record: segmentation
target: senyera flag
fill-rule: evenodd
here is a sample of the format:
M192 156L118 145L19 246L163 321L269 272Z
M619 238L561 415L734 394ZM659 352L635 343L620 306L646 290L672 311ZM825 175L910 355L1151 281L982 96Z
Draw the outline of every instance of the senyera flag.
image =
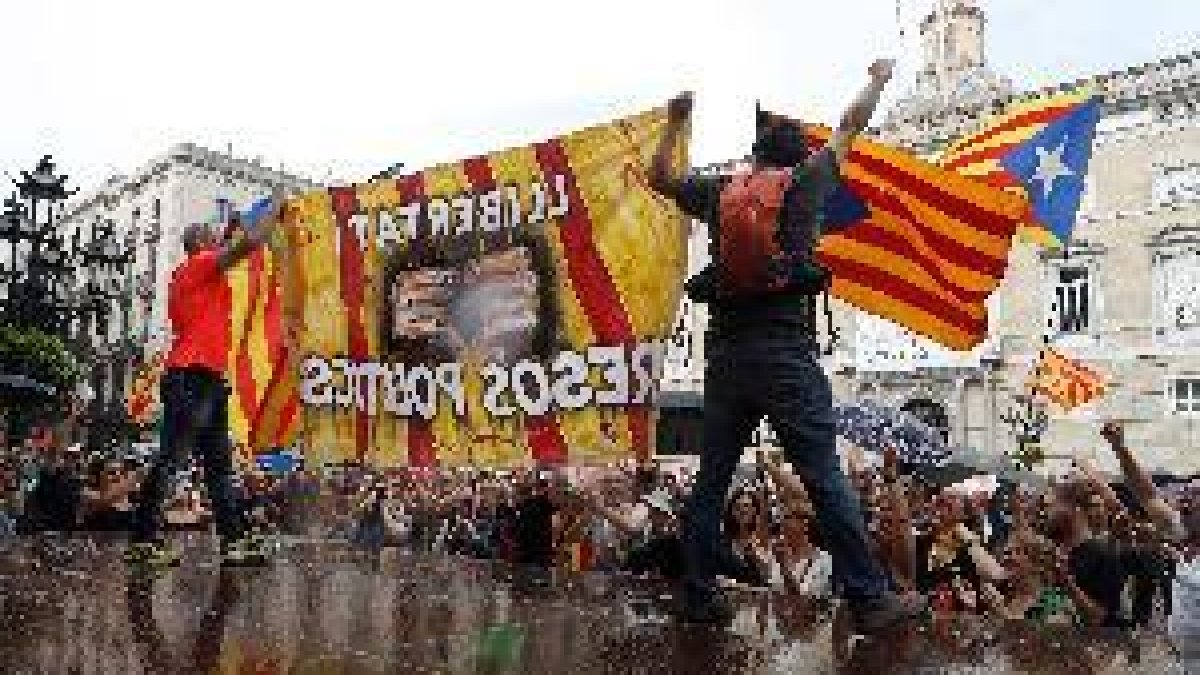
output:
M604 462L630 453L647 457L653 450L653 404L663 353L681 297L687 250L687 221L673 205L647 188L644 177L667 124L665 107L531 145L430 168L416 174L311 192L289 202L282 246L277 249L283 324L289 369L279 373L277 403L260 407L265 419L296 390L302 403L296 431L329 459L387 466L503 465ZM680 172L686 168L686 143L681 140L674 157ZM269 373L250 362L255 387Z
M248 448L261 449L287 445L295 436L300 423L298 390L289 351L289 343L284 332L282 269L278 262L283 251L283 239L278 231L269 244L256 250L232 269L227 276L232 298L231 335L227 377L231 390L229 410L230 431L235 443ZM269 197L257 201L240 214L240 222L252 225L272 209ZM226 237L244 236L235 228L227 228Z
M1066 411L1070 411L1104 396L1108 388L1106 378L1100 373L1052 348L1046 348L1041 351L1031 374L1029 385L1030 389L1045 396Z

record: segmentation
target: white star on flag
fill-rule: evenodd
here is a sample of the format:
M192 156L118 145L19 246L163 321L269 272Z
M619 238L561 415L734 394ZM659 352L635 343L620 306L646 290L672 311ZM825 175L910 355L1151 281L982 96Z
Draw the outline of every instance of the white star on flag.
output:
M1045 199L1049 199L1052 192L1055 180L1059 177L1075 176L1075 174L1065 163L1063 157L1066 145L1065 138L1062 143L1051 152L1041 147L1035 148L1038 158L1038 165L1033 179L1041 182L1043 187Z

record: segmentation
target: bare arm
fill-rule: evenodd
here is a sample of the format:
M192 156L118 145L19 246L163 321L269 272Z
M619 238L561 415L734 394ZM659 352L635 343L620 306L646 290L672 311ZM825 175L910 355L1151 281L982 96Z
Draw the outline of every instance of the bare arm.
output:
M1175 536L1180 535L1181 523L1180 514L1160 497L1149 474L1143 469L1125 442L1124 431L1120 425L1113 422L1105 423L1101 433L1109 442L1120 463L1125 480L1142 506L1155 524L1168 535Z
M867 86L863 89L843 115L829 143L839 165L844 161L855 138L865 130L878 104L882 91L890 79L894 68L894 60L881 59L874 62L870 68L871 79Z
M968 554L980 575L990 581L1003 581L1008 579L1008 573L982 545L974 534L964 525L960 523L956 528L956 533L959 538L967 547Z
M672 174L672 154L686 123L692 113L693 97L690 92L685 92L671 101L668 110L668 123L650 168L648 179L650 187L657 192L674 200L679 199L681 179Z

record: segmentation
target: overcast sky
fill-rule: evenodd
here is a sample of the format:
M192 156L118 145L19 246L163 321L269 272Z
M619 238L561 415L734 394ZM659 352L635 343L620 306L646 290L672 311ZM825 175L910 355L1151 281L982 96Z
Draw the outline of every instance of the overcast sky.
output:
M350 0L316 3L208 0L204 2L42 0L4 3L0 57L4 96L0 132L0 169L13 173L51 152L76 185L89 190L109 174L131 172L175 142L188 141L265 160L314 177L362 178L400 160L417 167L528 142L659 104L679 89L697 90L695 160L708 163L744 153L751 134L753 101L815 120L832 121L864 81L867 65L876 56L898 56L902 64L889 98L901 94L912 80L917 48L913 26L931 0L902 0L901 13L909 37L901 41L895 0L779 1L633 0L572 1ZM1200 48L1200 3L1195 0L979 0L988 14L988 63L1022 87L1035 87Z

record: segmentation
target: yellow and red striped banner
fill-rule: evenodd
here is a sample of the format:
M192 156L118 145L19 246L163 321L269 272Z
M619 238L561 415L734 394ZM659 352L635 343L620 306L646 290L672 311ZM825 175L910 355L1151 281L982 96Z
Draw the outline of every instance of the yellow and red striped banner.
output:
M281 373L274 405L269 396L260 410L285 406L286 392L299 390L305 405L296 430L304 436L306 449L319 451L330 461L360 461L385 466L479 465L506 466L536 462L604 462L629 453L650 455L653 443L652 392L681 296L686 263L687 221L673 205L647 188L644 177L667 123L663 108L532 145L431 168L413 175L309 193L290 202L279 263L285 331L295 343L287 357L300 381ZM686 142L680 141L675 158L679 171L686 166Z
M986 301L1005 276L1012 236L1026 210L1026 204L1017 196L938 167L905 151L859 138L841 169L843 181L868 209L867 218L822 238L818 255L833 274L832 294L852 305L900 325L952 349L967 351L981 343L989 333ZM827 142L832 132L826 127L809 127L809 133L821 143Z
M1032 391L1042 394L1057 404L1065 411L1069 411L1103 396L1107 389L1106 379L1098 372L1064 355L1051 347L1041 352L1033 370L1029 386Z

